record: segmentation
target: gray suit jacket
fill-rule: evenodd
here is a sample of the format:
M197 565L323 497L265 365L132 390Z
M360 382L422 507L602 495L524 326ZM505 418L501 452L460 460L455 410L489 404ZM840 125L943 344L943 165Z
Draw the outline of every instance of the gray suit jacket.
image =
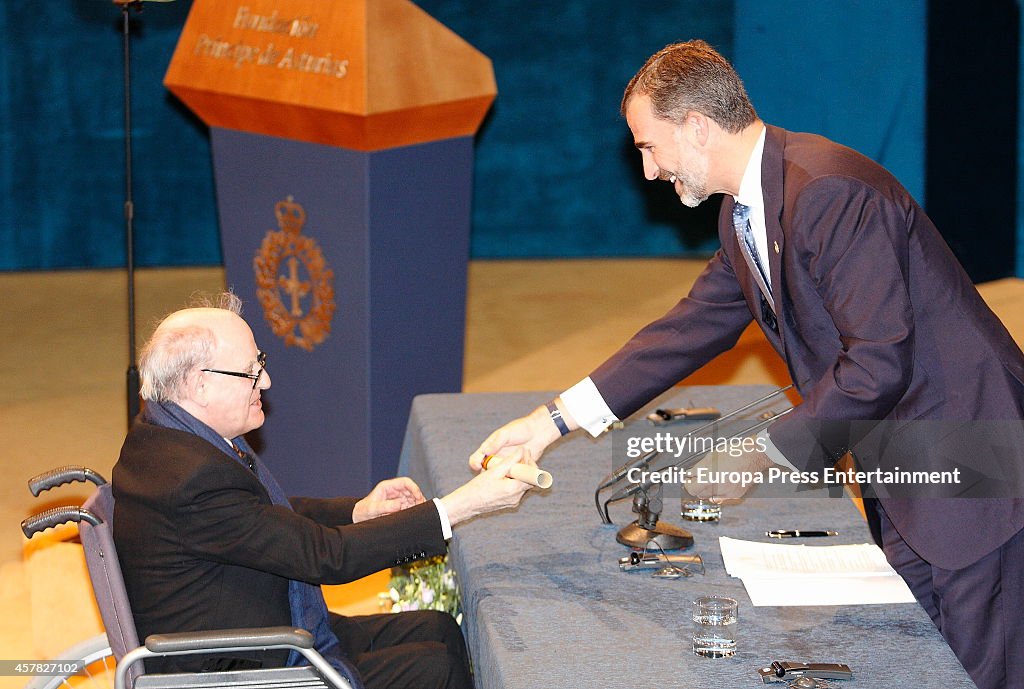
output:
M804 403L769 429L772 440L799 468L819 469L858 445L860 438L845 421L896 423L913 420L1024 419L1024 357L1000 321L988 308L930 220L897 180L881 166L852 150L815 135L789 132L769 125L761 164L770 268L778 324L763 319L760 292L742 256L732 223L732 197L724 199L718 224L722 245L686 297L662 318L644 328L591 376L613 412L623 418L733 344L754 315L772 346L786 362ZM1024 527L1024 500L882 499L882 505L903 537L925 560L953 570L978 560ZM998 460L1014 464L1015 476L1024 470L1023 443L1014 456Z

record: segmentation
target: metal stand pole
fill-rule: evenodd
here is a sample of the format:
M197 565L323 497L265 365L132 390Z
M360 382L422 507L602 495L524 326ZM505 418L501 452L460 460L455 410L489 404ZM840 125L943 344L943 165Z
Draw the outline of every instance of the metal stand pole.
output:
M141 0L114 0L114 4L119 5L122 11L124 86L125 200L124 208L126 243L128 339L129 349L129 365L126 373L127 383L127 420L129 428L140 409L140 401L139 397L140 381L136 360L135 321L135 288L133 230L134 213L132 183L132 154L131 89L130 27L129 10L134 6L137 11L141 8Z

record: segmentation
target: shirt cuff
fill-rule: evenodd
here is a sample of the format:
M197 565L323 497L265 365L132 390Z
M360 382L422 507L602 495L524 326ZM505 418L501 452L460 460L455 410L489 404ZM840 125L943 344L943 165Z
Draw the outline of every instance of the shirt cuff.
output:
M794 471L799 471L772 442L767 428L761 430L758 434L758 439L763 439L763 443L765 448L765 455L774 463Z
M452 538L453 532L447 512L441 500L437 498L433 498L433 501L437 509L441 524L442 532L444 540L449 540Z
M610 425L619 420L611 411L590 377L587 377L560 395L561 402L572 418L593 437L597 437Z

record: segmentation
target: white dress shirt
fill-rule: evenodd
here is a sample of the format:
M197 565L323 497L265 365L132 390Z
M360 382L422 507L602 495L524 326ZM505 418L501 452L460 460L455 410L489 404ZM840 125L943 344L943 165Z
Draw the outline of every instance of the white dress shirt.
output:
M771 289L771 275L769 259L763 193L761 182L761 164L766 134L766 130L762 126L762 130L749 159L740 184L738 195L734 197L735 201L750 208L749 219L760 263L764 268L766 273L765 278L766 283Z

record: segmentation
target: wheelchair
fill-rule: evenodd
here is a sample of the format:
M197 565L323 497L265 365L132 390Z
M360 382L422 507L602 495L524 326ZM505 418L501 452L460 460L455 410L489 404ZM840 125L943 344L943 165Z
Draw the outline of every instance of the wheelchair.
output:
M26 689L57 689L61 687L77 687L79 676L91 679L114 670L114 689L209 689L213 687L232 689L357 689L314 649L312 635L305 630L287 627L153 634L140 645L128 600L113 539L112 526L114 500L110 484L96 472L84 466L62 466L29 479L29 488L35 498L47 490L71 482L92 482L97 488L82 506L60 506L34 515L22 521L22 530L27 538L47 529L71 522L77 523L92 586L106 633L73 646L60 655L62 661L75 661L83 670L63 675L35 677L26 685ZM191 673L146 674L143 661L147 658L276 649L294 650L303 656L308 666Z

